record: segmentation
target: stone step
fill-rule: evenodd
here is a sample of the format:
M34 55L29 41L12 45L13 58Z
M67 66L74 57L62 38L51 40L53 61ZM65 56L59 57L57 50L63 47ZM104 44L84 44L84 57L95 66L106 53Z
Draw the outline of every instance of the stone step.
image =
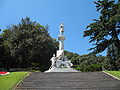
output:
M72 73L68 72L69 73L63 72L56 72L58 73L53 72L47 73L34 72L31 74L27 77L26 77L22 83L18 85L19 86L15 89L18 90L120 90L120 80L116 80L116 79L102 72L70 72Z

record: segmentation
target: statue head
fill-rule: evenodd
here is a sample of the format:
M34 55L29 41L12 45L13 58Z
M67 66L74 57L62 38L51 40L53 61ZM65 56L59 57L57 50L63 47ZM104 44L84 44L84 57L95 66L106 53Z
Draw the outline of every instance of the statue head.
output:
M64 25L65 24L61 23L60 28L60 33L63 33L64 31Z
M55 57L55 54L53 54L53 57Z

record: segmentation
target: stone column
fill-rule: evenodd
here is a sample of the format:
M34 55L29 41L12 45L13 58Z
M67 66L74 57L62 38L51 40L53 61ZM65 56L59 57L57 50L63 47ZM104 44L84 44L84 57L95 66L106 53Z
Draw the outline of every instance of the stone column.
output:
M64 57L64 42L65 38L63 32L64 34L64 24L61 24L60 27L60 33L58 37L59 41L59 50L62 50L63 51L61 56Z

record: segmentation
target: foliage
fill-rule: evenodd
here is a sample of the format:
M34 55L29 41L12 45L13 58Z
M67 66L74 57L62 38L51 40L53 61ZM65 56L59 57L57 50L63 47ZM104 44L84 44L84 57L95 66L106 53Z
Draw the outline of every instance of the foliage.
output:
M14 88L18 82L19 82L30 72L12 72L8 75L0 76L0 90L10 90Z
M79 63L83 65L84 65L88 66L86 65L97 64L102 65L103 60L104 62L105 57L100 55L98 56L94 54L95 55L91 54L87 54L85 55L81 55L79 61L80 59Z
M26 69L30 71L39 70L37 71L41 70L40 64L38 63L31 63L31 66Z
M95 53L95 54L103 52L106 49L108 49L108 52L107 52L110 59L114 60L114 66L118 66L116 64L118 63L115 63L120 61L117 61L119 57L118 57L120 54L120 37L119 39L120 31L120 4L115 2L114 0L97 0L99 1L95 2L97 10L98 11L99 11L101 15L100 16L98 20L96 19L94 19L95 22L90 24L90 25L87 26L87 30L85 31L84 32L84 37L90 36L88 37L90 37L90 41L89 41L90 43L93 42L95 46L95 47L88 49L90 50L94 50L93 53ZM119 67L113 67L112 69L116 70L120 69Z
M65 57L66 55L69 60L73 57L75 56L79 56L79 54L70 52L68 51L64 51Z
M102 68L102 70L115 70L116 64L115 66L115 62L114 64L115 60L113 60L107 57L108 56L104 56L92 54L78 55L77 57L76 54L72 53L71 56L69 55L67 56L71 57L70 59L73 64L73 68L78 70L85 71L90 71L87 69L89 65L91 67L90 65L95 65L93 64L97 65L100 65ZM117 67L120 67L120 59L118 59L116 63L117 63ZM96 70L95 68L94 70ZM101 71L101 68L100 69Z
M4 51L2 43L3 41L1 37L0 38L0 64L1 66L0 67L4 66L3 65L3 61L2 63L3 59Z
M65 52L65 56L67 56L67 58L71 61L73 65L79 65L79 54L66 51Z
M48 32L48 26L43 26L38 23L31 21L30 18L27 17L23 19L22 20L18 25L13 25L9 28L4 30L1 36L3 40L3 45L5 49L5 54L7 55L2 62L5 62L6 65L4 66L10 67L27 68L31 67L34 64L32 63L37 63L40 65L37 65L41 71L44 71L48 69L50 65L50 58L52 57L53 53L55 53L58 47L58 43L55 39L51 38Z
M97 66L95 70L95 67L91 65L94 65L101 66L99 68L100 72L102 70L115 70L116 65L114 64L114 60L111 59L106 56L104 56L97 54L99 55L91 54L80 55L66 51L65 54L73 64L72 68L73 67L75 69L82 71L96 71L94 70L98 71L97 67L98 68ZM116 63L117 63L117 67L120 67L120 59L118 59Z
M77 65L79 66L76 68L74 68L83 72L91 72L98 71L102 71L102 65L92 64L87 66L81 65Z
M94 54L79 55L74 53L71 53L66 51L65 53L71 61L73 64L72 68L73 66L73 68L84 72L87 71L87 72L90 71L101 71L104 63L105 65L107 64L103 62L107 59L109 59L107 57L99 55L98 56Z

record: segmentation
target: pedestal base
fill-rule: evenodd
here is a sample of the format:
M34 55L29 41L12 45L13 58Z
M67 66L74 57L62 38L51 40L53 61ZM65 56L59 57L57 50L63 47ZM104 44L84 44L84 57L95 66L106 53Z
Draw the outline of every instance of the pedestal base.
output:
M50 72L80 72L72 68L62 68L52 67L52 68L46 71L45 72L45 73Z

